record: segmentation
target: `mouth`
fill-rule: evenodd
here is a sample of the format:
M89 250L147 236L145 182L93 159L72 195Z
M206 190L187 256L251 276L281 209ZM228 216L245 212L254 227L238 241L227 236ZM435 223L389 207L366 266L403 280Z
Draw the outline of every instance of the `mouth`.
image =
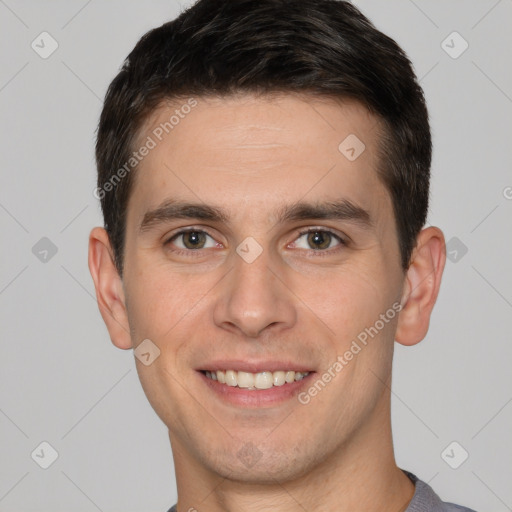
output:
M264 365L253 366L242 362L230 368L229 364L215 366L215 368L197 370L197 373L214 397L229 405L248 408L256 408L275 407L295 398L302 389L309 385L315 371L301 367L296 367L292 370L284 364L279 366L274 362L266 365L275 367L266 369Z
M286 385L295 382L300 381L309 375L310 371L302 372L290 370L265 371L254 373L242 371L230 370L218 370L214 371L202 370L201 372L209 379L231 387L236 387L249 390L263 390Z

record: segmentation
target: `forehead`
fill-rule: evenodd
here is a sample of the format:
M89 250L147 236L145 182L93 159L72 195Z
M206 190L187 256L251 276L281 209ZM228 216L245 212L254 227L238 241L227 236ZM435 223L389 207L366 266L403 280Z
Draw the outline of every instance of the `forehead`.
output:
M137 221L148 210L169 199L191 200L221 206L235 215L255 216L273 211L280 205L305 199L318 200L336 200L343 196L371 211L390 207L389 198L377 175L379 141L381 126L377 119L358 103L304 95L278 94L259 96L245 94L220 98L185 98L162 104L149 116L139 134L137 147L150 142L152 148L140 162L135 173L130 200L129 215L132 209Z

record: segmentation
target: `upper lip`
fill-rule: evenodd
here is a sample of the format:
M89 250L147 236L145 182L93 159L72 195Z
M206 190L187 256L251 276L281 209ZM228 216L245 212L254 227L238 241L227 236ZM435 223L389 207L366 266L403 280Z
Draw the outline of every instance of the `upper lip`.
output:
M199 371L222 371L231 370L242 371L250 373L258 373L266 371L272 372L281 370L286 371L305 372L309 372L313 371L309 365L287 361L271 360L266 361L230 360L217 360L217 361L206 363L196 369Z

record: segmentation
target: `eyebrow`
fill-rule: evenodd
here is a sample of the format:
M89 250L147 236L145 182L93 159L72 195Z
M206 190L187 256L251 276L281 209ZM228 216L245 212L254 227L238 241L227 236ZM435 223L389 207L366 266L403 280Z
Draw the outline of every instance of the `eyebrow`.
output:
M346 199L342 199L334 201L320 201L312 203L301 201L280 207L275 210L274 215L277 219L276 223L281 224L294 221L319 219L348 221L358 225L363 228L368 229L373 228L373 221L368 211ZM226 211L217 206L178 200L167 200L159 206L145 213L139 227L139 232L145 232L161 224L180 219L196 219L219 223L228 224L230 216Z

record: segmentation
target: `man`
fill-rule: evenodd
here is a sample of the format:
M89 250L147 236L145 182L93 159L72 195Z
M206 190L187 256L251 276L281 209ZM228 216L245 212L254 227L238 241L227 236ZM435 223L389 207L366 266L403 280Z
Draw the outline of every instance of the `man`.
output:
M114 345L122 349L134 349L139 377L150 403L168 428L177 478L178 502L170 511L338 511L441 511L470 510L443 502L428 485L395 465L389 412L393 344L413 345L425 338L445 263L444 234L436 227L424 228L428 208L431 144L427 110L409 60L395 42L380 32L350 3L330 0L201 0L174 20L144 35L107 91L97 137L98 190L106 225L90 234L89 263L101 312Z

